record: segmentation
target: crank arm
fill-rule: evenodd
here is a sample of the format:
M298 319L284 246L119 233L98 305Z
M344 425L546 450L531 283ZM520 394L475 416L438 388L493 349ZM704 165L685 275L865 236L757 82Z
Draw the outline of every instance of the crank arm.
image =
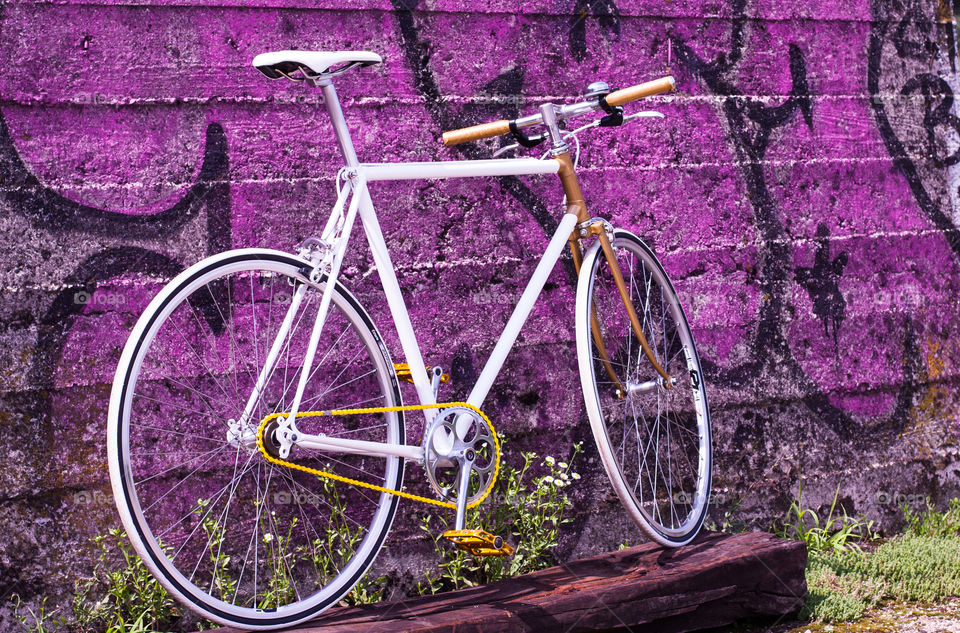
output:
M470 476L472 472L472 462L465 463L461 462L460 475L458 485L457 505L456 506L455 530L463 530L465 525L465 515L467 507L467 501L469 494L469 488Z

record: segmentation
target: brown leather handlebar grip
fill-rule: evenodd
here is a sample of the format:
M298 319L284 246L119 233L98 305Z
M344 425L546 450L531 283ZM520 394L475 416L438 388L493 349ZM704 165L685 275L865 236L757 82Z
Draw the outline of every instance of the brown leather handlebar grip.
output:
M449 131L443 133L442 137L444 145L448 147L462 143L506 134L510 132L509 121L505 120L500 120L492 122Z
M643 98L675 90L675 80L671 75L663 78L647 82L627 88L622 89L611 92L606 97L606 103L612 106L618 106Z

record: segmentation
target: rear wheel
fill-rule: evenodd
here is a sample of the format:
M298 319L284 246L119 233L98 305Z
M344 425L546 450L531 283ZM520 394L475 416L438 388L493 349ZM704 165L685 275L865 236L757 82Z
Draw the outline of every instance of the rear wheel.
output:
M660 365L675 382L668 387L647 359L636 336L609 265L597 242L585 254L578 282L576 324L578 359L587 412L603 463L618 497L639 527L653 540L665 546L681 546L694 538L702 525L708 505L712 463L711 431L705 388L699 358L683 309L665 272L650 249L637 237L625 231L617 231L611 243L642 330Z
M117 504L128 536L148 567L174 596L204 617L249 629L286 627L314 616L344 598L367 571L384 542L396 510L398 497L336 482L267 461L257 448L255 429L271 413L288 411L302 370L302 361L325 283L310 283L303 260L271 250L230 251L198 263L165 286L138 322L120 360L111 399L108 442L111 479ZM399 387L386 350L368 315L345 289L336 287L300 411L400 406ZM403 459L324 453L294 446L288 461L392 489L402 487ZM302 432L398 444L405 443L402 413L385 413L297 418ZM255 400L249 424L238 424L284 319L291 324L263 390ZM274 442L268 428L263 444L270 453Z

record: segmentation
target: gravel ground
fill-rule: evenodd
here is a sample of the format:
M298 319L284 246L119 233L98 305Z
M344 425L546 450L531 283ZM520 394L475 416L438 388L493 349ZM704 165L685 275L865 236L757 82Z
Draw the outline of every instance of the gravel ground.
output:
M737 633L960 633L960 598L954 598L946 602L937 604L891 603L867 612L863 618L855 622L834 624L818 624L791 622L786 622L760 627L750 627L731 629Z

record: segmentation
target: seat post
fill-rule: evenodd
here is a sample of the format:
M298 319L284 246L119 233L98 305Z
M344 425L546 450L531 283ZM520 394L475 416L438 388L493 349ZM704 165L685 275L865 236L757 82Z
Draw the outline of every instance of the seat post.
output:
M333 125L336 138L347 167L357 167L359 163L338 97L331 78L324 77L315 81L315 85L321 87L325 103Z

